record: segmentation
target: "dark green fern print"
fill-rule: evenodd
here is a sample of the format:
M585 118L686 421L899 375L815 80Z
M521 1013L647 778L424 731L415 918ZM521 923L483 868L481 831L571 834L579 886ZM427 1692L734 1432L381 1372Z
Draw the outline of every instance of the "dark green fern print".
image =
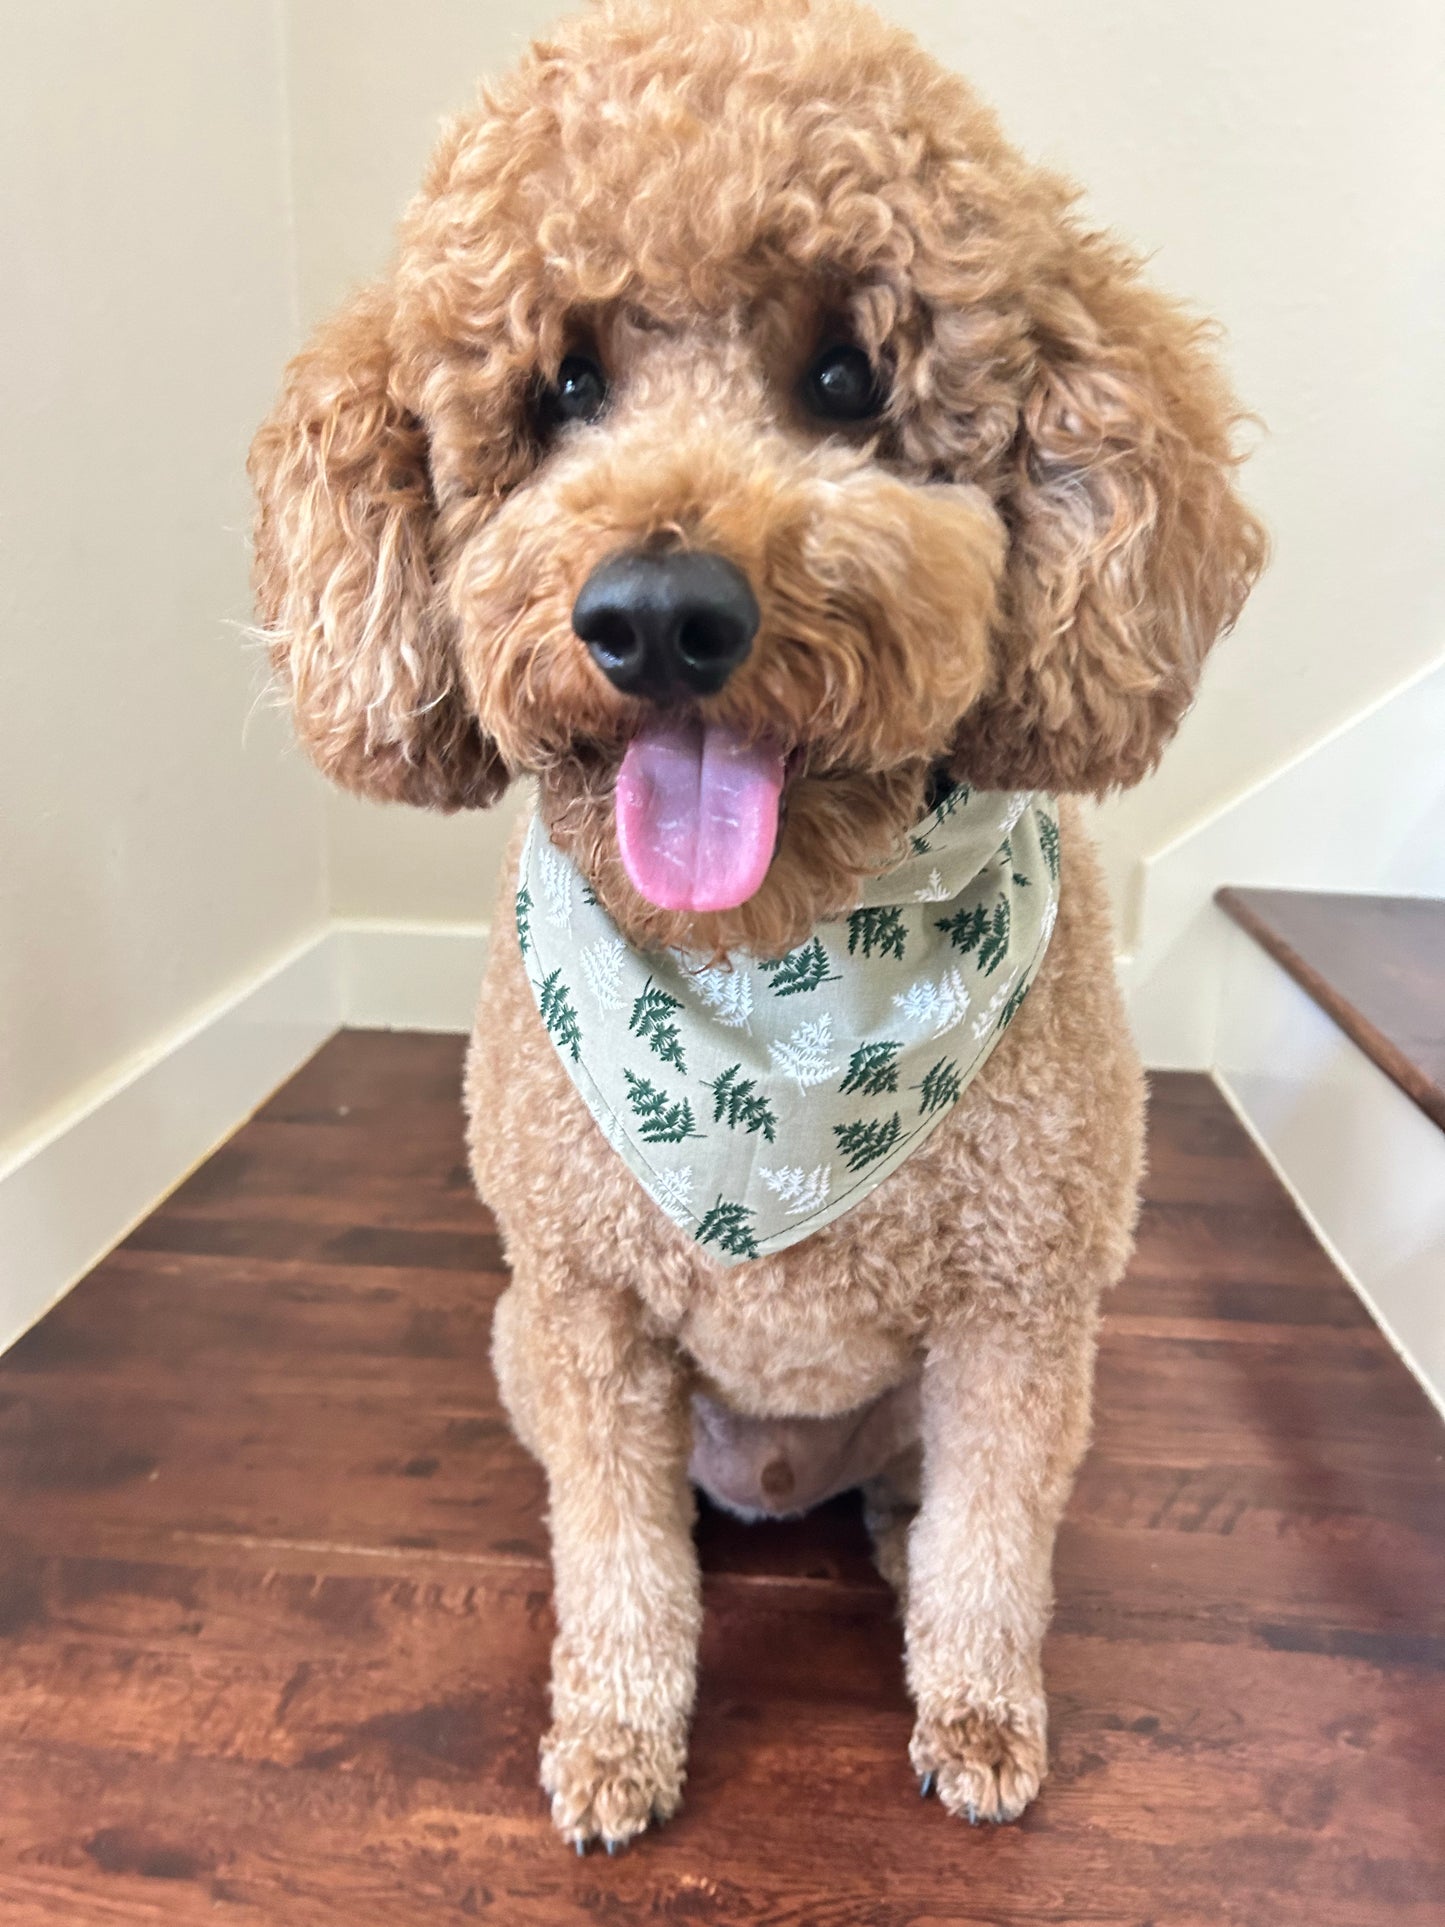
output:
M559 968L545 977L538 991L539 1008L545 1027L559 1050L569 1052L574 1062L580 1062L580 1031L576 1014Z
M658 986L649 978L634 1003L629 1025L630 1031L644 1040L662 1061L685 1073L686 1067L679 1030L671 1015L683 1008L680 1001Z
M941 1060L931 1068L917 1088L921 1094L920 1112L921 1116L929 1116L938 1110L956 1103L961 1095L962 1084L956 1063L950 1060Z
M1001 895L988 922L988 930L979 947L979 968L989 978L1008 955L1008 931L1012 919L1007 897Z
M639 1121L639 1136L647 1143L675 1143L698 1135L691 1106L686 1099L669 1102L666 1093L646 1079L638 1077L630 1070L623 1070L628 1087L628 1100Z
M889 1153L895 1146L901 1134L901 1119L896 1111L888 1120L859 1120L832 1127L850 1171L860 1171Z
M837 975L829 970L829 958L820 938L815 937L806 944L786 954L783 958L763 961L759 967L771 976L771 988L778 997L785 997L813 991L823 983L837 980Z
M947 934L954 948L966 955L977 951L977 959L982 975L991 975L1008 951L1011 915L1008 899L1000 897L990 914L981 904L960 910L951 917L937 920L935 927Z
M949 937L954 948L966 954L976 949L987 925L987 912L981 904L968 908L961 909L949 917L937 920L935 926Z
M767 1142L774 1142L777 1118L766 1098L757 1094L755 1080L742 1077L742 1065L738 1062L723 1072L709 1085L714 1097L714 1122L725 1121L732 1129L742 1129L750 1133L761 1132Z
M895 906L864 907L849 915L848 951L851 957L860 950L865 958L872 957L876 950L881 957L890 955L899 960L904 959L906 934L901 907Z
M881 1041L860 1046L852 1053L847 1072L840 1086L840 1092L846 1094L855 1092L867 1095L897 1092L899 1073L897 1059L902 1044L895 1041Z
M720 1198L703 1219L695 1235L699 1245L715 1244L728 1255L747 1258L757 1257L758 1249L750 1221L755 1215L749 1207Z
M973 793L970 785L961 781L944 796L930 812L924 832L909 836L914 854L921 855L931 853L933 847L927 833L927 829L941 827L956 811L968 802Z
M1014 991L1005 1004L999 1016L997 1029L1001 1033L1010 1023L1016 1015L1030 986L1030 980L1024 979Z
M979 945L978 961L982 974L990 976L1007 955L1010 934L1011 914L1009 900L1001 897L995 905L987 931Z
M1060 839L1057 821L1040 811L1037 818L1040 846L1052 880L1058 881L1060 863Z
M526 886L522 885L517 892L515 900L515 920L519 947L523 956L527 955L531 945L531 932L530 921L533 903L530 893Z

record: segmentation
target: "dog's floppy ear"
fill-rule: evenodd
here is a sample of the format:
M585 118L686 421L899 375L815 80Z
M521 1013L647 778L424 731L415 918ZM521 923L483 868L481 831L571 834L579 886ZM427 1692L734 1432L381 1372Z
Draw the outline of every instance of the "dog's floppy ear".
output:
M458 694L449 616L436 592L431 557L434 517L424 430L396 396L388 334L393 302L385 289L371 289L352 301L290 365L279 404L254 439L249 466L258 497L253 580L275 667L293 702L298 735L320 769L344 786L380 798L451 810L491 803L507 781L499 757Z
M1205 653L1235 619L1266 558L1264 530L1233 491L1235 404L1208 351L1206 329L1139 281L1134 261L1100 237L1074 234L1063 272L1034 297L1035 366L1000 503L1010 537L992 686L968 716L956 747L955 772L980 786L1102 792L1135 782L1152 768L1190 702Z

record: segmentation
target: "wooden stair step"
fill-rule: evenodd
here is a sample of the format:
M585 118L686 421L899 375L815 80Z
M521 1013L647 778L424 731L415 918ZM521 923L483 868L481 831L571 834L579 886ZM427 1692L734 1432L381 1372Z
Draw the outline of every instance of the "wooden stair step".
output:
M1389 1078L1444 1130L1445 1126L1445 900L1273 889L1225 887L1215 893L1218 905L1262 946Z

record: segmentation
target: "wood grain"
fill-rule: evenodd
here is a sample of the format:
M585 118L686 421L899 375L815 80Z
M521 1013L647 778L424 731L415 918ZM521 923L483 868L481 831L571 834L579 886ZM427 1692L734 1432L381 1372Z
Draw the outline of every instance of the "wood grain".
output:
M1220 907L1255 938L1360 1047L1436 1124L1445 1130L1445 901L1281 890L1223 888L1215 894Z
M551 1622L541 1479L505 1429L487 1364L489 1309L504 1281L495 1234L464 1175L457 1039L349 1033L338 1038L0 1364L0 1920L8 1927L233 1921L304 1927L415 1927L416 1922L697 1927L1371 1927L1438 1927L1445 1918L1445 1439L1426 1401L1312 1241L1207 1081L1155 1079L1150 1173L1136 1265L1110 1305L1101 1355L1096 1436L1059 1543L1056 1623L1047 1648L1055 1764L1043 1797L1017 1828L974 1833L917 1798L904 1754L910 1722L891 1600L869 1566L855 1501L840 1500L801 1524L746 1528L707 1511L699 1523L707 1602L701 1692L684 1813L625 1857L576 1859L555 1840L534 1782Z

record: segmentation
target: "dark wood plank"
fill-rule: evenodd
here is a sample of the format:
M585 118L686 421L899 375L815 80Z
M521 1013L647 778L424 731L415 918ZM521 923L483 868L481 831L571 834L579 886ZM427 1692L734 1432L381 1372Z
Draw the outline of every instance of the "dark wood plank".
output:
M1014 1832L974 1835L918 1801L902 1758L908 1729L895 1636L886 1613L812 1600L711 1596L688 1807L669 1831L619 1862L578 1864L552 1840L532 1778L550 1625L544 1587L265 1573L70 1558L36 1568L30 1636L10 1639L0 1696L0 1767L8 1787L6 1893L20 1920L198 1918L209 1905L256 1909L255 1918L326 1922L427 1917L547 1922L658 1917L706 1924L1197 1920L1432 1921L1445 1887L1427 1855L1445 1791L1445 1761L1429 1741L1442 1687L1355 1657L1056 1633L1048 1652L1058 1733L1048 1798Z
M458 1095L460 1040L353 1034L335 1041L0 1364L0 1920L15 1927L234 1920L299 1927L489 1920L506 1927L661 1920L687 1927L1292 1927L1437 1927L1445 1913L1445 1443L1436 1416L1307 1233L1211 1085L1196 1077L1155 1079L1149 1180L1136 1264L1107 1309L1095 1439L1059 1542L1056 1623L1047 1648L1055 1765L1042 1799L1017 1828L976 1834L916 1798L905 1757L909 1718L892 1600L870 1567L855 1499L841 1499L803 1523L750 1528L703 1509L706 1639L688 1799L679 1820L617 1861L574 1858L554 1840L534 1778L551 1625L541 1477L506 1429L488 1367L489 1310L505 1280L494 1230L466 1183Z
M1443 1130L1445 1126L1445 900L1275 890L1224 888L1216 893L1218 904L1265 948L1384 1072Z

